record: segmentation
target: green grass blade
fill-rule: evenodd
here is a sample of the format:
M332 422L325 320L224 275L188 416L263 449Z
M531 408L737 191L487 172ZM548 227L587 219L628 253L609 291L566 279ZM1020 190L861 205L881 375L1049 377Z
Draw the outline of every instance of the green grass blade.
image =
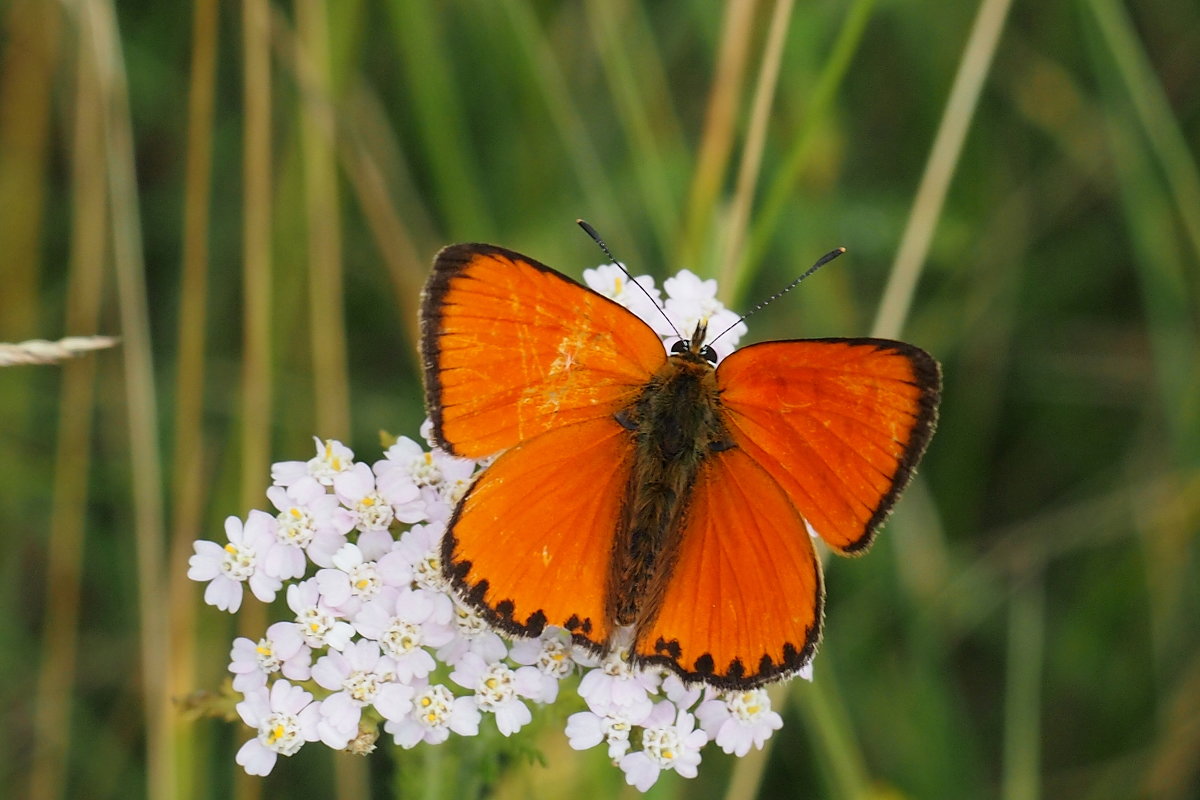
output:
M1011 0L982 0L969 37L937 131L889 277L871 335L884 338L896 338L902 330L959 157L1011 5Z
M666 89L666 84L651 37L643 36L644 24L640 9L628 3L619 9L615 3L587 3L586 8L603 69L616 105L616 116L633 151L632 160L634 175L642 197L642 207L663 263L670 263L671 249L679 221L679 204L669 178L668 154L681 151L681 139ZM631 42L639 46L638 63L636 67L629 51Z
M1195 155L1191 149L1143 47L1138 38L1127 9L1115 0L1092 0L1086 4L1098 27L1102 40L1110 55L1117 74L1155 157L1158 161L1170 191L1175 209L1183 223L1194 261L1200 262L1200 176Z
M456 72L446 34L441 28L440 5L393 0L388 6L398 56L402 59L402 69L413 104L410 113L417 127L438 208L452 236L485 242L494 235L494 225L477 184L481 171L474 152L467 142L467 107L455 79Z
M816 130L825 122L850 65L853 61L874 8L875 0L857 0L848 12L814 87L801 128L793 138L783 163L773 168L774 177L752 222L746 245L738 266L733 275L734 285L722 288L733 303L739 304L746 288L761 265L770 239L775 233L784 209L806 162Z
M1004 761L1002 796L1005 800L1035 800L1040 796L1041 704L1042 669L1045 623L1045 601L1044 588L1040 574L1035 573L1021 579L1010 601L1009 617L1007 677L1005 690Z

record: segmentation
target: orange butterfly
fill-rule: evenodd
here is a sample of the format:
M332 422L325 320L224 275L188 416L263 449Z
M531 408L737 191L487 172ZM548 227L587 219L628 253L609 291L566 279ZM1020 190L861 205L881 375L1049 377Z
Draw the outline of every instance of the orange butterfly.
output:
M716 365L703 324L668 355L658 334L629 310L529 257L489 244L457 244L439 252L424 292L420 324L426 400L437 444L452 454L474 459L500 454L471 487L452 515L442 546L442 568L462 598L495 626L514 634L536 636L548 625L562 626L595 652L609 651L619 629L632 628L631 661L668 667L685 679L728 689L750 688L796 671L811 660L820 637L824 597L820 564L810 539L810 528L841 554L863 553L909 479L934 430L940 389L940 366L926 352L905 343L869 338L775 341L744 347Z

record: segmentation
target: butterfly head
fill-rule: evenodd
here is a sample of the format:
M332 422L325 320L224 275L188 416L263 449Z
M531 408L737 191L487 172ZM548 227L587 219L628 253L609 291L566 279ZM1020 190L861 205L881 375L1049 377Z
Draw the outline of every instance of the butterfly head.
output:
M704 343L707 335L707 320L703 319L698 322L695 330L689 340L681 339L672 345L671 354L688 357L692 359L701 359L712 365L716 365L718 358L716 351L709 345Z

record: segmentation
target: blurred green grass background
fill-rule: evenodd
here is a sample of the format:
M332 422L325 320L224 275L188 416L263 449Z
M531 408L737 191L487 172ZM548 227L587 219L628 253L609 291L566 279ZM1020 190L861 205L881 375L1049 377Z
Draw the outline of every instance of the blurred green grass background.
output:
M413 338L418 291L435 250L454 241L498 242L575 274L602 259L573 221L588 218L634 271L664 277L683 267L720 279L727 304L746 310L838 244L851 253L751 320L751 339L879 334L904 338L936 354L946 370L941 425L915 483L867 558L827 563L828 621L814 681L789 686L784 727L763 755L735 761L707 749L698 780L663 779L651 797L976 798L1193 798L1200 795L1200 172L1200 6L1191 0L1028 2L569 2L558 0L195 2L5 0L0 6L0 342L106 332L122 345L63 365L0 369L0 532L1 793L25 797L460 797L456 774L480 758L435 750L357 759L310 746L262 780L244 778L231 759L247 728L182 714L177 699L221 683L235 622L201 603L202 588L183 577L192 539L219 537L223 517L264 505L269 462L308 457L313 435L344 438L364 460L378 457L378 429L414 435L423 416ZM556 720L525 743L546 753L545 767L508 754L472 783L502 797L632 795L599 752L571 753Z

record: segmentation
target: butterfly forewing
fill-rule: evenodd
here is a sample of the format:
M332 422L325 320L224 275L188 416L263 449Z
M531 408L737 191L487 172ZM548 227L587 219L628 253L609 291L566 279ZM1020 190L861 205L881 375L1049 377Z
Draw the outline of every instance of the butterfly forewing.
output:
M741 349L722 362L716 373L726 420L733 440L778 482L801 515L828 544L843 553L863 552L909 479L933 432L940 389L940 373L936 362L922 350L900 342L870 339L824 339L770 342Z
M445 248L437 257L423 298L421 332L427 406L433 419L435 440L451 453L475 459L490 455L556 427L612 415L630 400L665 358L664 347L652 330L624 308L532 259L491 245L465 244Z

